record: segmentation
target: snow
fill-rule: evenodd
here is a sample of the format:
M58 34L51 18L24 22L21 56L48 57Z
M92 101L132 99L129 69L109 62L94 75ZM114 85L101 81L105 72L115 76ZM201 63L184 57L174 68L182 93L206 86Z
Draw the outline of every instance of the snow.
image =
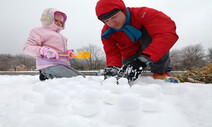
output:
M88 76L84 78L80 76L72 78L65 78L49 80L43 82L39 81L38 76L20 75L16 76L0 75L0 127L212 127L212 84L203 84L181 83L177 84L165 82L161 80L155 80L150 77L142 77L129 85L126 79L120 78L118 86L116 79L112 78L105 80L100 76Z

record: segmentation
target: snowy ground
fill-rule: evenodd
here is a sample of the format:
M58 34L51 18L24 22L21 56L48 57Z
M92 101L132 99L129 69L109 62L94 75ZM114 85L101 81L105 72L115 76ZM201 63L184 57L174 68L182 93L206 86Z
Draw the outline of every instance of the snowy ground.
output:
M184 83L177 84L169 83L159 80L154 80L150 77L143 77L134 82L133 86L130 88L125 79L120 79L119 85L116 85L116 80L112 78L104 81L103 82L102 77L95 77L87 76L86 79L82 77L55 79L42 82L38 80L38 76L32 76L22 75L16 76L0 75L0 127L212 127L212 85Z

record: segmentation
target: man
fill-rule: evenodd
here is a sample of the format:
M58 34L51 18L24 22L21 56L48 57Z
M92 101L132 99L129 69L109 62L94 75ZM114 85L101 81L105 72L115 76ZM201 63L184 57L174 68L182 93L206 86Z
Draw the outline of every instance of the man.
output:
M171 68L169 54L169 50L175 43L178 39L178 35L176 33L176 27L174 21L169 17L160 11L153 9L145 7L141 7L127 8L122 0L99 0L96 5L96 14L99 20L100 20L105 24L102 30L102 34L101 38L104 46L104 50L106 54L107 66L104 70L104 74L105 78L112 76L126 77L130 81L136 80L141 73L147 66L151 66L151 72L155 74L153 74L153 78L158 79L162 79L171 76L167 73L171 71Z

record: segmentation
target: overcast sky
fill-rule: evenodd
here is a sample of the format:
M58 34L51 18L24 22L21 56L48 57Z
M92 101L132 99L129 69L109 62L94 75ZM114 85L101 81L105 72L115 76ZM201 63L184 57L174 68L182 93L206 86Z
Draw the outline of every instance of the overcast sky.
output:
M75 49L80 48L89 44L93 44L102 47L102 45L100 37L101 29L103 25L97 18L95 14L95 7L97 0L1 0L0 9L0 40L0 53L18 54L23 53L22 50L24 44L28 37L29 33L32 28L41 26L40 19L42 11L46 8L55 8L62 11L66 13L68 18L66 24L66 28L61 33L68 38L68 48ZM202 44L205 50L212 47L212 0L124 0L126 6L131 7L135 6L138 7L147 6L162 11L172 18L176 22L177 28L177 32L180 38L174 46L173 49L179 49L189 45Z

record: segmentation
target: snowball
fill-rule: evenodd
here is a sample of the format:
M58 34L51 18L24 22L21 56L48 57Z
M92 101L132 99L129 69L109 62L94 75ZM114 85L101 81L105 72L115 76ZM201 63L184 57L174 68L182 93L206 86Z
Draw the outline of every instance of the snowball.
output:
M126 78L120 78L118 81L119 85L130 85L128 83L128 79Z
M102 100L104 103L113 105L114 104L118 101L117 100L118 95L110 92L111 91L103 91L101 95Z
M83 100L88 103L95 103L99 101L100 101L100 94L97 90L91 89L86 89L83 93Z
M43 101L43 96L39 93L31 91L28 91L23 94L23 99L30 102L34 103Z
M100 103L87 103L83 101L77 101L73 103L72 106L72 111L77 114L80 115L88 117L91 116L96 115L100 110Z
M115 106L110 107L106 109L106 119L110 122L116 124L118 124L126 126L130 126L139 125L141 120L142 120L142 109L141 111L138 97L133 94L129 94L123 94L118 96L117 103Z
M113 85L110 90L111 90L112 93L119 94L128 93L130 90L130 86L128 85Z
M32 90L37 92L44 93L45 93L47 89L47 85L46 84L42 82L38 82L37 84L36 82L34 86L33 84Z
M160 103L161 102L157 99L147 98L142 98L140 99L141 101L141 106L143 111L154 112L159 111L161 106Z
M104 83L108 83L117 84L117 79L114 77L110 77L106 79L102 82Z
M155 98L160 96L161 92L159 88L154 86L155 85L147 85L143 86L137 85L133 85L131 88L131 90L132 92L140 94L142 97Z
M138 97L134 95L129 93L130 94L123 94L118 97L117 102L117 107L121 110L138 110L139 108L139 101Z

